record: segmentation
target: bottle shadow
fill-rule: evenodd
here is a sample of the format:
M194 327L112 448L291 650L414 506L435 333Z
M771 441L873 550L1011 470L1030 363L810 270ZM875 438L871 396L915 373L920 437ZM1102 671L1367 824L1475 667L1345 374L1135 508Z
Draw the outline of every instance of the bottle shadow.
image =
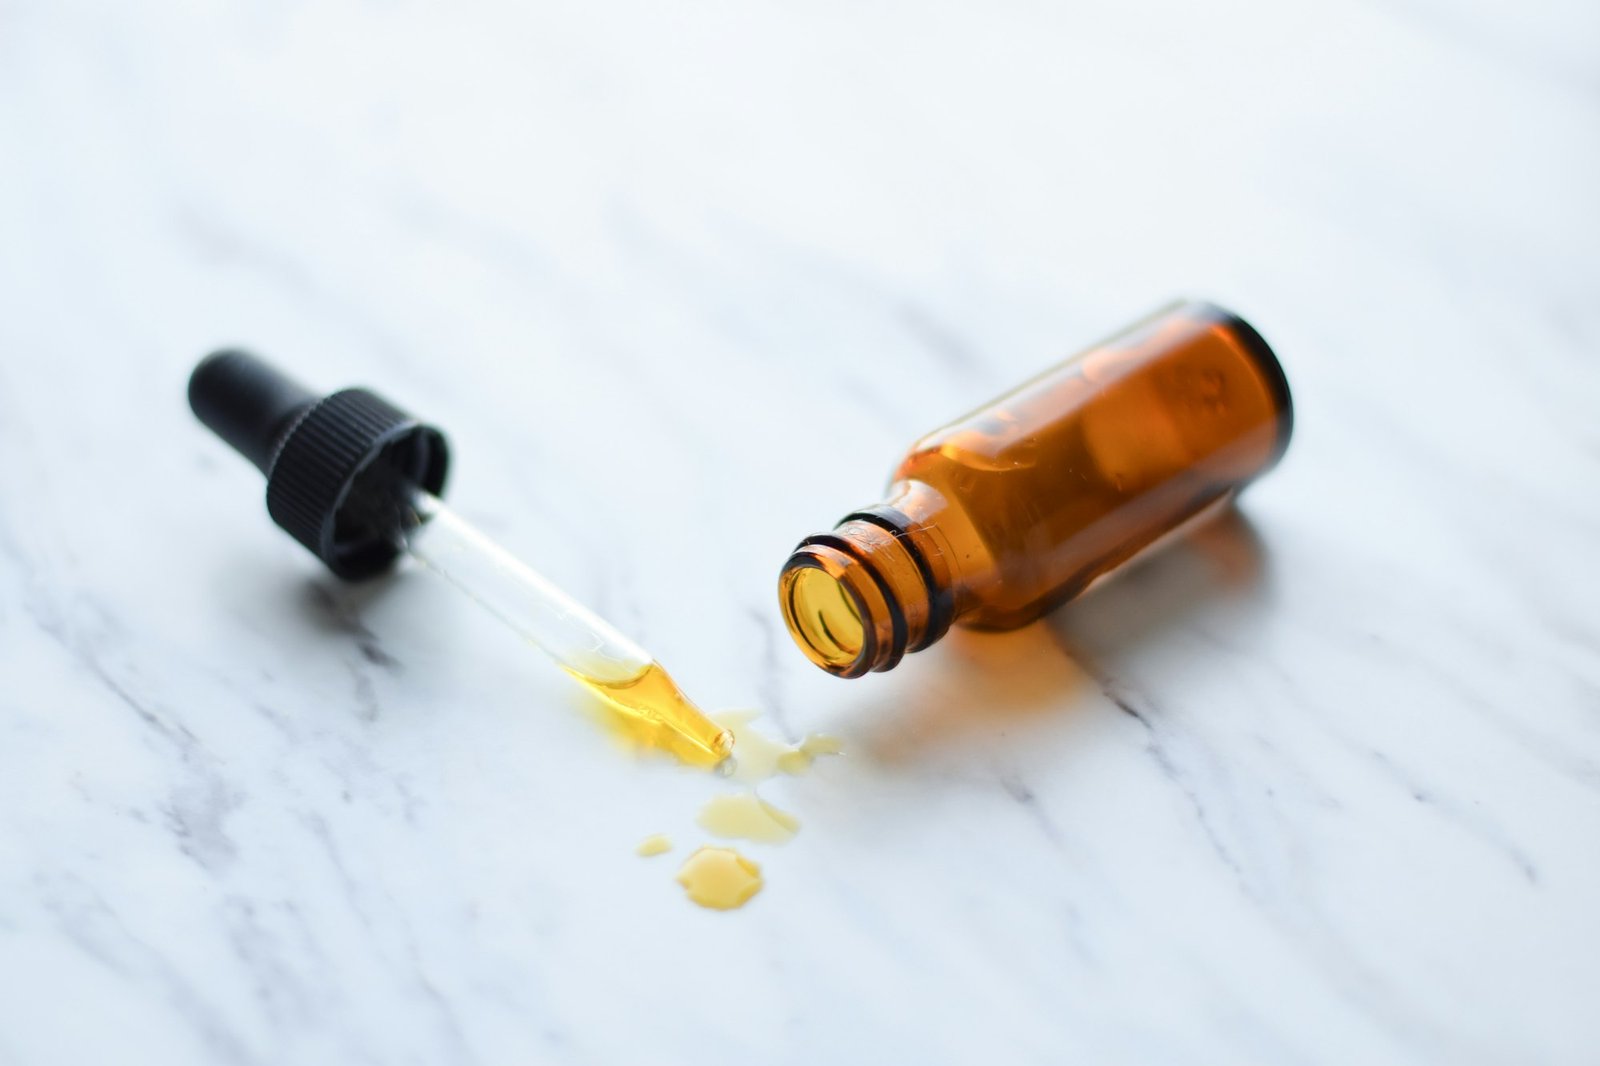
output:
M895 687L884 706L874 708L871 729L860 736L869 757L886 764L908 763L983 741L1008 745L1027 742L1027 735L1090 706L1092 696L1108 693L1108 682L1146 655L1173 655L1179 633L1206 612L1250 610L1264 606L1269 586L1269 554L1258 533L1243 513L1230 506L1150 556L1106 578L1066 605L1030 625L1011 632L985 632L956 627L938 645L899 667L915 679Z

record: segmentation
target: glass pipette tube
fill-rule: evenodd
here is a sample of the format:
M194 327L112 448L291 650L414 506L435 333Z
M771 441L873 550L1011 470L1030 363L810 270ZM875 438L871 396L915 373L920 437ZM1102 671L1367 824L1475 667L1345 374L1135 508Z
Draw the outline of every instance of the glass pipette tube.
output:
M267 510L276 523L344 580L362 580L387 570L401 553L409 553L544 652L601 698L615 713L611 720L632 742L671 753L693 765L720 766L732 752L732 734L706 718L647 652L454 514L437 497L448 476L450 453L444 434L364 388L348 388L320 397L250 352L227 348L204 357L191 375L188 396L196 417L267 476Z
M671 753L691 765L718 766L732 754L732 734L705 716L644 649L466 522L432 494L418 490L413 494L404 537L404 550L542 651L619 713L626 734L639 743Z

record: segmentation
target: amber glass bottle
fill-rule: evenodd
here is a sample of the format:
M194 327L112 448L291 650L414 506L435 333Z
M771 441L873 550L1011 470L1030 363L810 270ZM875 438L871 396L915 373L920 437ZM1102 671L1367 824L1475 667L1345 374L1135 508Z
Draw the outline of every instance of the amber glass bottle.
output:
M1080 592L1185 522L1228 498L1276 463L1287 447L1292 425L1291 399L1283 371L1267 343L1240 317L1208 303L1173 304L919 441L896 469L885 502L848 515L833 531L805 539L786 563L780 577L780 603L791 635L814 663L841 677L893 668L907 652L927 648L955 623L998 630L1021 626Z

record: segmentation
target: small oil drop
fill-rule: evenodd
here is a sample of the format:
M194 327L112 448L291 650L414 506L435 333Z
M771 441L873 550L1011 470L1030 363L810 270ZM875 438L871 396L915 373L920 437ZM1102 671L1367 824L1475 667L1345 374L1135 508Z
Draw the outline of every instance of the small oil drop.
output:
M686 860L677 877L692 902L709 909L728 910L737 909L759 892L763 885L760 867L731 848L706 846L699 849Z
M601 680L573 670L567 671L603 700L610 713L605 722L613 733L634 748L667 752L690 766L716 768L724 764L733 750L734 736L729 730L707 718L684 694L668 673L658 663L652 662L638 674L619 681Z
M746 792L714 796L702 809L697 819L698 825L717 836L730 839L740 839L763 843L783 843L793 838L799 828L799 820L791 814L763 800L753 792Z
M651 857L665 853L672 849L672 842L666 834L653 834L640 842L636 849L636 854L642 857Z

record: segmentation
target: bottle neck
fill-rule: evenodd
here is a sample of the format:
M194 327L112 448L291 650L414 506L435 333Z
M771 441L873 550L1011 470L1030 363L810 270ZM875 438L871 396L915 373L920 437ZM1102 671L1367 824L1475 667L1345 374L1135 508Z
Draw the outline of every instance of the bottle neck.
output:
M944 496L927 483L910 480L895 483L885 503L848 514L832 532L809 537L792 554L780 574L780 601L790 633L812 662L843 678L891 669L907 653L921 650L941 638L971 598L961 563L951 551L941 522L959 519Z

